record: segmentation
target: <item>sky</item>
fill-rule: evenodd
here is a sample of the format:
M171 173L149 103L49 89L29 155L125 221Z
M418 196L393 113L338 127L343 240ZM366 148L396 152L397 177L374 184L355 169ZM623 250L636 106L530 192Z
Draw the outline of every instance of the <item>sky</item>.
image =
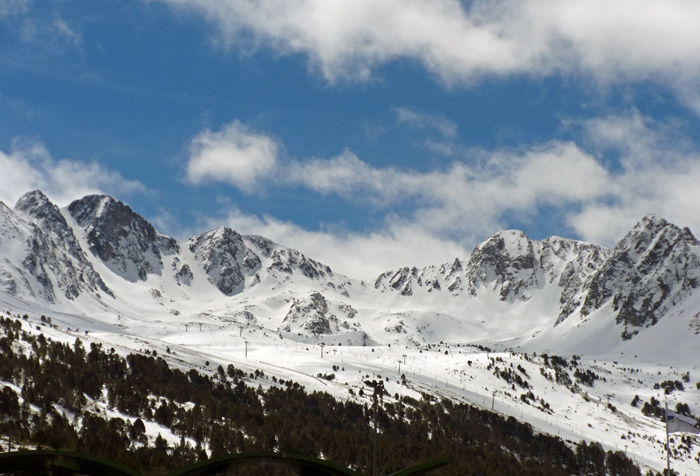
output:
M443 263L468 256L475 245L502 229L520 229L534 240L556 235L611 246L649 212L700 233L700 2L676 0L217 0L0 0L0 199L11 207L24 192L39 188L61 207L89 193L107 193L125 202L163 233L183 240L216 226L229 226L242 234L258 234L299 250L349 276L370 280L388 269Z

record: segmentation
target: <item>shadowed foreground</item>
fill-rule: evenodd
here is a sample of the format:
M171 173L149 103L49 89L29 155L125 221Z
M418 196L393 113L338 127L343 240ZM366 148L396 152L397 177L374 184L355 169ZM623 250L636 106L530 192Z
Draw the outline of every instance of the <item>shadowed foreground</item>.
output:
M334 476L362 476L362 474L331 462L312 457L288 453L260 452L251 452L230 455L201 462L171 472L168 476L203 476L219 474L236 475L244 475L253 474L259 475ZM37 450L4 453L0 454L0 474L25 475L67 475L142 476L140 473L108 460L74 452ZM449 463L449 458L444 458L412 467L392 474L392 476L418 476Z

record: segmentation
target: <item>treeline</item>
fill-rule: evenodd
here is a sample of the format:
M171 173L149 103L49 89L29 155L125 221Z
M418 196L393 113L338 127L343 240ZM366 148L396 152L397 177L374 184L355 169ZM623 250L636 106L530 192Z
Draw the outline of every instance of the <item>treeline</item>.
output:
M20 444L83 452L110 459L147 474L162 474L194 462L226 454L247 451L285 451L320 457L370 475L372 463L372 404L337 400L325 392L308 393L296 382L267 378L261 370L248 375L232 366L218 367L212 376L174 368L154 353L121 355L96 343L85 348L80 339L69 345L26 332L29 322L0 316L0 380L19 388L19 393L0 382L0 432ZM621 452L605 452L599 443L568 445L557 437L534 432L531 425L471 406L425 395L419 400L403 396L398 400L387 395L377 411L379 470L383 475L439 457L450 456L454 462L431 475L640 475L639 469ZM154 441L147 440L144 422L157 422L177 436L180 442L171 445L159 435ZM111 418L97 410L97 401L125 416ZM272 386L255 385L263 379Z

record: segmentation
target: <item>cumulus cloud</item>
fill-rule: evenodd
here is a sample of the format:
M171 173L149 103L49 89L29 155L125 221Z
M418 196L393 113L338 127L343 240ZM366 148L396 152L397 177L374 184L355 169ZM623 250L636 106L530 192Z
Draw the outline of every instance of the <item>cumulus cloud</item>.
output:
M310 232L271 217L259 218L246 216L239 212L228 217L232 224L249 232L269 236L286 245L311 251L318 248L330 264L341 262L345 269L358 269L377 249L377 268L396 267L409 255L417 260L441 257L443 262L451 258L446 253L420 249L419 240L453 252L469 249L496 231L508 227L514 219L522 223L539 220L543 213L557 213L563 216L571 236L612 247L640 218L649 213L659 214L680 225L700 230L700 151L694 142L679 132L675 124L657 122L632 110L629 114L592 119L576 123L581 138L577 142L556 140L518 149L474 150L443 168L422 172L394 167L374 167L348 149L332 158L293 159L271 162L263 172L274 186L302 188L321 195L335 195L352 202L371 206L374 213L385 214L385 224L374 232L362 234L332 231ZM251 183L231 179L223 173L212 177L246 189ZM254 184L257 176L255 171L250 178Z
M397 207L412 210L399 217L404 223L423 230L423 235L440 236L466 243L494 232L504 223L503 217L510 212L533 217L543 205L561 208L573 205L580 206L605 195L610 187L610 174L596 158L572 142L553 141L522 151L499 150L474 152L469 160L455 161L445 168L422 172L391 167L378 168L362 160L349 149L335 157L326 158L275 160L276 143L266 136L254 133L237 121L220 132L203 131L193 142L192 156L188 165L188 177L226 182L248 193L260 184L260 176L276 186L299 187L323 195L336 195L355 203L366 204L390 216Z
M700 33L696 20L700 15L700 3L681 0L571 0L476 0L465 4L456 0L356 0L349 2L321 0L262 0L254 2L243 0L160 0L176 8L197 12L215 27L217 42L227 48L268 47L282 54L304 54L311 65L331 82L341 80L366 81L384 64L400 58L412 59L447 84L469 84L488 77L503 77L523 74L538 77L554 74L583 75L604 83L623 81L653 81L672 88L686 104L700 112L700 64L697 60L700 53Z
M619 163L610 170L609 190L607 196L585 202L580 212L571 214L569 218L570 225L584 240L612 245L643 216L650 213L658 214L681 226L688 226L696 232L700 232L700 168L700 151L689 138L683 136L673 124L659 123L634 111L626 116L613 116L583 121L581 125L593 146L603 153L607 151L619 156Z
M9 152L0 151L0 200L9 206L13 206L19 197L30 190L40 189L59 206L67 205L70 201L91 193L108 193L112 194L144 192L145 188L140 182L125 179L117 172L108 170L94 162L84 162L64 159L60 160L54 159L44 145L38 141L23 139L14 139Z
M188 180L195 184L199 184L209 181L220 181L228 183L247 193L251 193L259 186L259 181L265 178L275 170L277 164L278 146L275 140L267 135L253 131L247 126L235 120L220 131L216 132L205 130L201 132L191 141L190 150L190 158L187 165L186 173Z
M336 194L348 199L364 201L383 208L408 203L414 206L411 219L427 230L453 237L467 235L471 238L495 231L503 224L503 216L507 213L536 214L541 206L565 207L605 196L610 185L610 173L592 156L570 142L553 141L523 152L505 151L480 152L484 159L473 164L455 161L447 169L422 172L392 168L376 168L365 162L349 151L330 159L317 159L293 162L285 173L280 174L289 184L298 185L322 194Z
M328 159L321 159L317 158L301 161L293 161L287 164L287 172L281 175L288 184L295 185L300 185L323 195L336 194L349 199L368 199L376 203L387 204L393 202L399 192L400 184L393 179L405 178L405 173L393 168L379 169L359 159L351 150L347 149L338 156ZM412 194L413 190L407 190L407 194Z

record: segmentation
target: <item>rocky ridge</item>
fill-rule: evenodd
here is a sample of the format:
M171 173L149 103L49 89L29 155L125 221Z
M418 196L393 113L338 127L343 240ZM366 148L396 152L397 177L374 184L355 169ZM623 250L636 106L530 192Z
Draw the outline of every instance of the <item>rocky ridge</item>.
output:
M515 230L500 231L476 247L468 258L423 268L406 267L380 274L370 287L334 272L328 266L260 236L243 236L228 227L218 227L181 242L157 232L151 224L122 202L106 195L91 195L75 201L62 211L37 190L23 196L12 210L0 203L0 290L10 295L41 300L51 304L91 297L100 300L116 296L109 286L128 286L147 281L151 294L157 289L160 304L177 307L179 298L195 302L203 290L236 313L249 313L257 323L263 314L278 320L272 330L315 336L365 333L362 328L368 318L380 320L388 340L404 334L408 342L421 342L420 334L438 314L450 321L464 323L470 318L461 311L474 303L498 301L509 309L519 309L533 302L548 304L552 295L557 303L549 308L549 328L554 328L572 319L583 322L598 314L607 312L616 324L623 339L632 338L643 329L654 325L692 296L700 281L700 244L690 232L653 215L645 217L612 249L555 236L538 242ZM424 309L426 301L446 308L438 313ZM262 288L262 301L250 298L253 289ZM363 294L363 307L357 306L357 293ZM401 333L395 332L394 321L401 322Z
M163 265L162 256L179 252L179 246L175 239L159 234L146 219L134 212L130 207L111 197L104 195L90 195L73 202L68 206L68 210L75 221L85 232L90 251L114 272L123 278L132 281L140 280L144 282L149 274L161 274Z
M540 241L532 241L520 231L499 232L475 248L468 260L423 268L403 268L381 274L374 283L374 288L410 297L416 292L441 293L453 298L495 293L501 301L511 303L529 301L544 288L555 286L560 297L556 326L575 314L584 319L607 304L611 306L617 324L624 326L621 335L626 340L638 333L641 328L654 325L669 311L690 296L700 283L700 244L689 229L678 227L657 216L649 215L643 219L612 249L568 239L553 237Z
M671 307L684 301L700 284L700 244L688 228L680 228L657 216L651 215L642 219L614 248L609 258L590 277L585 286L585 295L580 314L587 315L611 301L617 324L624 325L623 338L629 338L638 333L640 328L655 325Z
M220 227L198 235L188 240L188 247L207 274L209 280L225 295L231 295L240 291L246 276L250 276L261 268L261 259L246 246L241 235L227 227ZM182 267L178 273L186 272Z
M3 237L11 239L2 240L4 263L0 272L3 278L5 288L13 295L19 292L18 283L22 283L25 291L31 296L43 298L49 302L54 302L60 294L71 301L84 293L93 293L99 297L101 292L112 297L112 293L87 259L65 218L57 207L53 204L38 190L27 194L20 198L13 211L3 205L1 214L3 219L1 225ZM19 259L14 263L10 262L11 258ZM8 248L14 248L15 252L11 252Z

